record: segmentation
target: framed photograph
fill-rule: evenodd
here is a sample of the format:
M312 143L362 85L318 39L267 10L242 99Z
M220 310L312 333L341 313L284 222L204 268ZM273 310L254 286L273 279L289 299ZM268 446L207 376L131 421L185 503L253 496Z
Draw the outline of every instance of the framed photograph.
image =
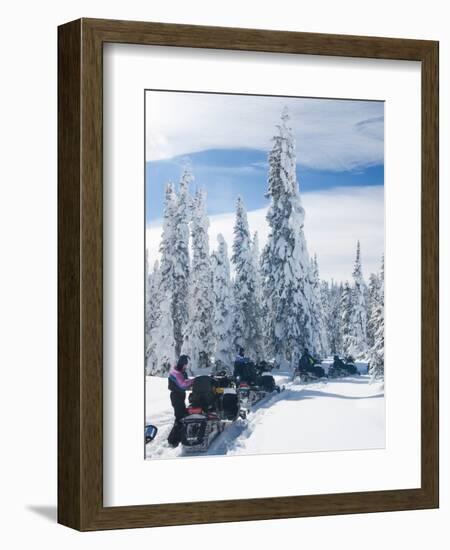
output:
M58 522L81 531L432 508L438 507L438 42L429 41L88 19L81 19L58 27L58 62Z

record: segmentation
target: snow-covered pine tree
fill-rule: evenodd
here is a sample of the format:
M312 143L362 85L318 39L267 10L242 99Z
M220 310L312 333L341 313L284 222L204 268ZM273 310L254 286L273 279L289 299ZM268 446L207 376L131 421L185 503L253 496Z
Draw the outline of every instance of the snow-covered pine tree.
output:
M328 353L328 340L325 319L325 314L322 301L321 292L321 288L317 255L311 258L311 310L312 342L312 348L313 354L318 357L326 357Z
M332 281L329 290L328 299L329 297L329 313L327 321L327 330L329 341L330 353L334 355L341 355L343 352L343 345L342 338L343 332L342 321L341 298L343 291L343 287L342 282L339 286L336 282Z
M213 309L214 313L213 326L215 346L215 357L216 363L222 366L231 368L234 356L233 349L233 302L232 289L230 277L230 268L227 245L222 234L218 234L217 238L218 244L218 249L212 253L211 259L213 275Z
M161 315L160 304L161 300L160 285L161 279L160 275L159 262L155 260L153 271L149 271L147 254L146 257L146 274L147 272L145 292L146 296L145 313L145 369L147 375L153 375L157 373L158 369L157 346L155 329L159 326Z
M259 359L265 359L266 355L264 331L263 310L263 296L261 270L261 261L259 241L259 236L256 230L253 235L252 246L252 254L254 271L255 291L255 296L257 313L256 322L257 323L256 332L257 337L255 342L256 358Z
M375 341L376 323L376 317L375 312L378 305L379 289L380 283L378 275L374 273L372 273L369 278L368 296L367 307L367 343L369 350L373 347Z
M379 280L377 306L373 310L373 321L372 321L374 329L374 343L369 352L370 372L372 380L383 379L384 377L384 256L382 256L381 271L379 276Z
M173 256L174 266L173 275L174 279L173 286L172 313L174 329L175 347L175 354L178 358L181 352L186 324L188 319L189 307L188 303L190 266L189 249L189 224L191 216L189 186L193 180L190 170L186 167L182 175L175 207L174 212L174 227Z
M174 231L174 215L176 207L176 196L173 186L170 182L166 187L163 225L163 229L160 247L161 259L159 270L157 264L152 275L152 289L148 290L153 295L148 298L153 303L149 307L151 320L149 321L148 346L146 352L147 374L163 375L167 373L175 359L175 346L172 313L172 303L174 287L174 258L173 253Z
M353 355L355 359L360 358L365 358L367 354L367 313L365 295L365 284L362 273L361 253L359 239L357 245L355 264L353 272L354 285L353 290L353 297L352 330L354 338Z
M354 354L354 347L355 343L353 329L353 308L352 297L353 295L352 290L348 281L346 281L343 286L340 302L341 319L342 351L346 357Z
M330 295L331 291L330 288L330 284L325 280L320 280L320 298L323 315L323 319L328 343L328 353L330 353L330 347L331 345L329 329L329 321L331 310L331 306Z
M148 316L146 320L148 324L146 335L147 346L146 351L146 373L154 375L166 375L175 359L175 347L172 311L172 304L174 288L174 258L173 254L174 230L174 217L176 206L176 195L170 182L166 188L162 237L160 246L161 260L160 268L157 263L149 280L148 303Z
M161 241L159 249L161 256L160 271L161 269L161 277L167 291L172 296L173 292L175 263L175 259L173 253L175 234L175 216L177 199L173 184L170 181L166 186L165 197L163 223Z
M150 288L152 281L152 274L150 273L149 260L148 249L145 252L145 291L144 322L145 323L144 330L145 346L145 350L147 350L149 343L149 330L150 332L149 320L151 311L150 308L150 300L151 296L150 292ZM159 268L158 262L157 264L156 262L155 267Z
M267 196L271 200L267 218L270 230L267 243L263 251L262 266L263 287L265 307L267 314L267 339L275 359L282 366L295 366L304 347L311 347L311 321L309 316L310 310L308 300L309 288L309 261L306 242L303 231L305 213L301 204L299 188L296 176L296 159L295 140L289 125L289 115L285 107L282 113L277 135L273 139L273 146L268 159L269 163L268 186Z
M260 258L260 251L258 231L254 231L253 237L251 246L253 261L255 272L255 290L258 301L261 302L262 298L262 283L261 279Z
M186 328L182 351L189 354L194 368L204 368L209 366L214 344L213 335L213 307L211 262L209 251L209 239L208 232L209 222L206 212L206 193L201 190L197 190L194 197L192 211L191 231L192 243L192 258L189 297L189 320Z
M257 294L257 277L246 210L242 198L238 197L236 203L236 215L234 229L233 252L231 259L235 268L234 291L234 321L233 328L235 348L242 346L249 357L255 360L262 358L262 339L261 312L259 306Z
M156 325L150 330L149 339L149 346L146 351L146 374L153 375L166 376L171 366L175 360L175 348L173 334L173 323L171 313L171 304L167 295L159 294L160 300L158 306L158 315Z

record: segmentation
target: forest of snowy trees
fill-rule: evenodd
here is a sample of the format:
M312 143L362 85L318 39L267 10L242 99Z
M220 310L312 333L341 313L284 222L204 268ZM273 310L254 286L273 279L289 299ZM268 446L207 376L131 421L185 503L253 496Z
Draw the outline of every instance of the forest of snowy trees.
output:
M355 261L351 281L321 281L317 255L310 257L304 232L305 211L302 205L296 174L296 145L289 123L289 114L284 109L268 160L267 196L270 201L267 217L269 232L267 242L260 252L257 232L251 235L244 201L237 197L234 227L234 238L230 248L220 233L215 244L209 242L205 191L192 189L193 177L189 169L185 169L177 188L171 183L166 185L162 236L160 244L160 261L146 267L146 374L164 376L180 353L188 353L195 368L201 369L219 361L226 366L231 366L238 346L243 346L252 360L273 360L283 368L294 368L305 346L315 356L321 358L334 354L370 362L372 378L382 378L384 374L384 260L380 260L380 272L370 274L368 285L363 278L360 242L355 240Z

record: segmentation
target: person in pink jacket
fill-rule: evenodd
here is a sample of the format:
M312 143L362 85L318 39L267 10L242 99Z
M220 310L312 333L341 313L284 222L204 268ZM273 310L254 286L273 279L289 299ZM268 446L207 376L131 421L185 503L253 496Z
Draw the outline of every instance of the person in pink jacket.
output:
M193 378L189 379L186 371L189 361L189 357L186 355L181 355L176 365L170 369L168 379L168 388L170 392L170 399L174 410L175 420L174 426L168 437L169 444L173 446L177 446L180 440L180 421L186 414L186 408L185 404L186 392L192 385L194 380Z

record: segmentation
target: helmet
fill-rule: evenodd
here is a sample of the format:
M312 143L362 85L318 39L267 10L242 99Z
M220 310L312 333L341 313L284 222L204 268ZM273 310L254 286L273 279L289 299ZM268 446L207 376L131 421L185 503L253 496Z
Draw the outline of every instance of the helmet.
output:
M190 359L191 358L187 355L183 354L184 355L180 355L176 367L176 369L181 371L188 363Z

